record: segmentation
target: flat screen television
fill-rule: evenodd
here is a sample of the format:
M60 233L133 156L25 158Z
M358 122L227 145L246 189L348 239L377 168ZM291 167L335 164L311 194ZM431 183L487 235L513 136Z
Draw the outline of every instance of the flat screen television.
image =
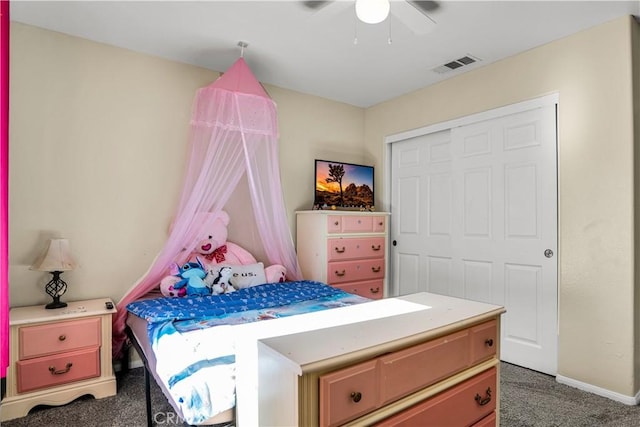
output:
M374 206L374 167L365 165L315 159L315 191L314 206L321 208L333 207L348 209L366 209Z

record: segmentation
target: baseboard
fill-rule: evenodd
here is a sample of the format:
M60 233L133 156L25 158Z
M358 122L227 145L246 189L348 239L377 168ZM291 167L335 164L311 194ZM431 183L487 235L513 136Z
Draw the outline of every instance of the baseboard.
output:
M135 360L130 361L130 363L129 367L132 368L137 368L144 367L143 361L139 359Z
M640 391L634 396L628 396L599 387L560 375L556 375L556 381L560 383L594 394L631 406L639 405L640 401Z
M127 352L126 368L130 369L133 368L137 368L144 367L144 363L135 350ZM123 370L123 365L122 360L113 360L113 368L114 372L119 372Z

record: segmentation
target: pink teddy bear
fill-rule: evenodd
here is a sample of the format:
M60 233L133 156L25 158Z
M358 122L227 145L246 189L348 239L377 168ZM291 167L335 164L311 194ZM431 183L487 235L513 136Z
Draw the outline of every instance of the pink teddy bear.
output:
M227 227L230 221L229 215L224 211L220 211L209 227L204 226L200 234L201 238L195 247L188 261L195 261L197 256L205 265L207 271L210 266L219 264L232 265L248 265L257 263L257 260L248 251L236 244L227 240L228 235L228 231ZM264 268L266 278L268 283L282 282L286 281L286 268L278 263ZM168 276L161 280L160 287L161 293L165 296L185 296L180 294L179 290L173 288L173 284L177 281L174 276ZM201 215L213 215L207 213Z

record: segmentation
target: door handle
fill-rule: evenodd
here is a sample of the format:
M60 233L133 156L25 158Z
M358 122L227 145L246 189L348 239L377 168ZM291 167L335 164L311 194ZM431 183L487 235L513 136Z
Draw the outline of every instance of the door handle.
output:
M546 249L544 252L545 257L549 258L553 257L554 253L553 250L549 249Z

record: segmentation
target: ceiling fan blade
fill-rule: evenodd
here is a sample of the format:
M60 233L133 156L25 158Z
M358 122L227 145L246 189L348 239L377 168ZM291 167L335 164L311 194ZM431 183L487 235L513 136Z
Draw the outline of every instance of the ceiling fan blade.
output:
M429 17L425 18L426 15L417 12L414 6L407 1L391 1L391 14L395 17L410 30L413 34L420 35L426 34L432 31L436 23L434 20Z
M326 6L330 3L331 3L331 0L309 0L307 1L301 1L301 4L305 7L309 9L316 10L318 10Z
M417 9L422 13L426 15L427 13L432 12L440 8L440 3L436 1L416 0L405 0Z
M430 16L430 12L435 11L440 8L439 2L435 1L411 0L406 0L406 2L412 6L425 17L431 21L435 24L437 22Z

